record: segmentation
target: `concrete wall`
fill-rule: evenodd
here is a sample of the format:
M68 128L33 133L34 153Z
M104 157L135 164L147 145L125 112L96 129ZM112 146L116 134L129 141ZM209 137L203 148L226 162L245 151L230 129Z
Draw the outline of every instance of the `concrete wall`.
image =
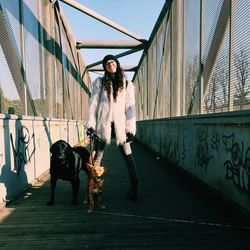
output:
M241 207L250 212L250 111L236 112L175 118L141 121L137 122L137 139L158 153L179 166L227 198L236 203Z
M2 138L2 142L0 144L0 204L4 204L6 200L10 200L18 194L23 191L49 169L50 159L50 155L49 148L54 142L60 139L66 140L71 145L77 144L84 134L83 124L72 120L47 119L35 117L19 117L15 115L6 115L0 114L0 138Z

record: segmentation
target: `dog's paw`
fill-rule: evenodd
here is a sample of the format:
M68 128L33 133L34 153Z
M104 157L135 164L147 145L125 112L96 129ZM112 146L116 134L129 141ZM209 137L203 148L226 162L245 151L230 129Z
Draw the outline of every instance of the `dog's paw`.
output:
M86 213L89 214L93 213L93 210L92 209L88 209Z
M98 208L102 209L106 209L106 206L104 205L100 205L100 207Z

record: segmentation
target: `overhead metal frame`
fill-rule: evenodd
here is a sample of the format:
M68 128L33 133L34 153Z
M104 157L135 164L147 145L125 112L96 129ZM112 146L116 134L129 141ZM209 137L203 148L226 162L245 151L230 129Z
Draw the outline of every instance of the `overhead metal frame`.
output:
M163 20L170 10L172 3L173 0L165 0L165 3L155 24L155 25L151 34L148 41L147 42L147 47L148 48L144 49L144 53L142 55L138 64L137 69L139 69L139 68L142 63L145 56L147 55L147 51L150 46L151 45L154 38L158 30L158 28L161 24L162 20ZM136 70L134 75L132 81L134 80L138 72Z
M164 5L159 16L149 39L147 40L142 38L138 35L130 31L108 19L74 0L59 0L76 9L113 28L132 38L133 40L80 40L76 42L76 48L79 49L131 49L124 52L116 55L117 58L123 57L133 53L135 53L141 50L145 50L137 66L133 66L132 68L135 73L132 79L134 79L138 69L155 35L157 31L158 25L159 27L161 21L169 10L171 6L172 0L166 0ZM92 68L102 64L102 61L97 61L97 62L87 65L86 70L91 71ZM127 66L121 66L126 70ZM93 71L97 71L94 68Z
M101 15L81 4L80 4L74 0L59 0L62 2L78 10L111 27L134 39L135 40L81 40L76 42L76 48L79 49L85 48L83 49L130 49L130 50L115 56L119 58L148 48L148 41L142 38L138 35L130 31ZM102 61L97 62L86 66L87 71L91 71L91 68L96 66L101 65ZM133 71L137 69L137 66L133 66ZM126 69L127 67L123 66L122 68Z
M147 41L146 40L141 38L140 36L136 34L131 32L123 27L117 24L103 16L97 13L83 5L73 0L59 0L82 12L92 17L101 22L106 24L111 27L127 35L136 40L143 42Z
M133 53L140 51L142 49L131 49L133 50L129 50L127 51L116 55L115 54L116 58L120 58L124 56L126 56ZM98 61L87 66L86 69L89 70L89 69L98 65L101 65L102 64L102 60Z

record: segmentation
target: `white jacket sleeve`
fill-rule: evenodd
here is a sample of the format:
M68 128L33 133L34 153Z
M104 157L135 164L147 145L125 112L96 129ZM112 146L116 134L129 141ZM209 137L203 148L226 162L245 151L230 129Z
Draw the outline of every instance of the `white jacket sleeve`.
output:
M96 130L96 126L97 120L96 122L97 116L97 110L99 103L101 87L102 78L100 77L93 82L92 89L91 97L89 103L89 108L87 117L85 125L86 129L91 128L95 130Z
M134 84L130 81L129 80L127 85L126 92L125 112L126 118L126 132L132 133L134 136L136 133L136 115L135 96L135 90Z

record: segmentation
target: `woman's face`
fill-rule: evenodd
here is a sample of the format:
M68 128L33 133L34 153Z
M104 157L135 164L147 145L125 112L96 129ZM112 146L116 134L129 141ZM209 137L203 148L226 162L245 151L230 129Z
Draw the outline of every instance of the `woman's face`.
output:
M113 60L108 60L105 65L107 71L111 74L112 74L116 73L117 67L117 63Z

